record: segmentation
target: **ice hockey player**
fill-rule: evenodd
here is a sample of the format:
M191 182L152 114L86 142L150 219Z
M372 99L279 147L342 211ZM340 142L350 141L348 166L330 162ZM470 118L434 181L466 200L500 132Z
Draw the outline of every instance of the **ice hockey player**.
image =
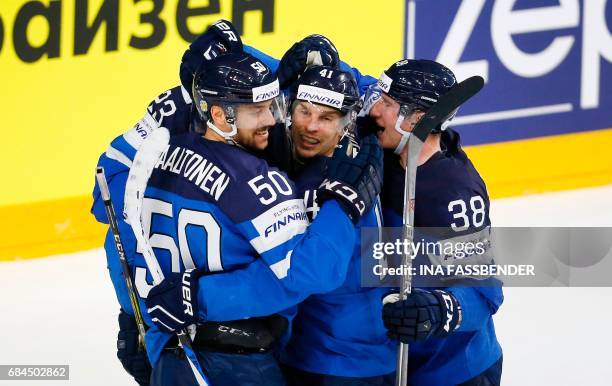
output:
M354 164L345 164L327 173L328 183L320 188L321 195L327 198L318 218L309 228L302 200L296 196L296 186L282 173L244 149L262 149L267 145L268 129L276 123L272 116L281 117L278 83L267 66L250 55L229 53L212 59L194 81L195 104L208 127L205 133L191 132L172 136L169 147L156 166L147 189L143 217L153 246L168 251L158 256L167 279L151 289L146 282L138 281L139 267L144 267L142 256L136 255L132 264L136 269L136 285L149 310L145 318L151 326L146 336L147 350L153 366L151 384L191 384L193 377L181 352L171 340L172 332L191 324L211 320L204 309L200 309L198 299L183 297L187 285L191 294L198 294L198 277L203 274L232 270L261 259L278 278L293 279L310 291L326 291L342 283L350 257L355 232L349 217L355 221L371 206L377 194L380 181L368 173L360 173L357 169L380 163L382 169L381 152L375 160L358 156ZM278 314L263 318L224 323L203 323L198 329L194 346L198 349L207 375L214 385L263 384L267 385L284 384L271 349L285 331L286 321ZM217 287L206 296L231 297L233 293ZM326 265L312 257L320 250L327 250ZM134 253L135 245L126 245L126 251ZM189 304L187 314L183 309L184 304ZM179 295L183 302L175 301Z
M342 285L327 292L322 291L307 298L299 307L289 342L280 353L288 385L355 385L359 384L392 385L394 378L396 343L387 337L380 315L383 306L380 301L387 288L361 288L360 281L361 227L381 227L381 209L376 207L365 213L358 224L352 258ZM355 81L351 73L327 66L315 66L307 69L290 89L291 126L289 131L293 156L290 164L291 175L304 199L309 216L316 219L320 217L321 190L317 189L329 171L338 166L329 157L339 152L351 153L349 137L354 125L359 105L359 95ZM278 278L266 273L266 268L253 262L246 269L200 278L201 305L207 315L215 320L233 319L275 312L303 300L303 292L288 291L288 285ZM322 268L329 257L326 250L318 250L313 256ZM215 288L228 288L234 297L211 296ZM361 239L362 244L375 241ZM359 154L367 150L362 147ZM337 149L339 140L344 137Z
M396 344L387 337L382 321L377 317L383 308L380 300L386 289L380 288L365 288L361 286L361 244L375 241L364 238L358 228L357 241L346 278L342 286L330 292L312 295L299 305L299 309L293 323L293 333L290 340L280 354L288 384L292 386L311 385L393 385L395 365ZM357 111L354 110L359 94L351 74L328 67L312 67L305 71L290 91L291 127L290 136L298 166L292 175L304 195L309 213L318 214L316 188L325 173L326 162L342 133L353 132ZM358 227L381 227L381 213L378 206L362 219Z
M502 365L502 350L496 338L492 316L504 301L501 287L495 279L489 278L471 287L469 280L461 280L461 285L453 286L448 284L441 288L415 288L406 300L397 301L397 296L386 297L382 315L390 336L409 344L409 384L413 386L442 385L499 385ZM402 223L405 166L408 154L407 141L411 131L427 110L456 83L455 75L442 64L427 60L403 60L395 63L383 73L378 83L382 93L366 102L370 118L376 122L365 125L378 131L378 137L385 151L385 168L382 198L385 227L400 227ZM490 225L489 212L489 200L485 184L461 147L459 134L448 128L447 122L429 135L418 158L415 203L415 227L436 227L444 229L441 239L487 231Z
M220 20L209 27L206 32L196 39L185 53L182 60L180 75L183 86L178 86L163 93L150 103L144 116L130 131L116 138L101 157L98 164L103 165L112 191L117 190L113 197L113 203L118 214L123 208L123 189L134 155L143 139L152 131L161 126L168 128L172 134L194 131L197 126L201 124L201 119L192 101L191 89L194 73L201 63L228 52L250 52L272 69L277 69L280 62L248 46L243 46L239 35L231 23L225 20ZM146 354L138 350L138 334L122 275L110 275L121 306L119 317L120 330L117 342L117 355L125 368L141 386L148 384L151 369ZM336 66L339 60L336 49L328 39L319 35L311 35L292 46L282 58L282 70L277 73L281 84L289 84L303 71L310 53L316 52L323 63ZM105 242L109 271L117 273L121 271L110 231ZM92 212L100 222L107 222L97 185L95 185ZM130 228L121 220L119 225L123 238L134 242ZM356 70L352 72L360 81L360 86L363 90L372 80L368 77L362 78ZM344 68L349 68L345 63L339 63Z

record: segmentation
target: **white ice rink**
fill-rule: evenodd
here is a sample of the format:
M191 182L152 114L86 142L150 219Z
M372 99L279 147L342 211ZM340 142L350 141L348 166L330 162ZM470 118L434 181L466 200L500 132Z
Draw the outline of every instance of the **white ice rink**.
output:
M99 249L80 253L18 262L0 263L0 364L70 364L70 381L55 381L50 384L93 385L134 385L115 357L116 319L118 308L113 289L107 274L103 251ZM498 337L504 350L503 385L519 386L612 385L612 363L608 355L612 344L612 288L505 288L505 303L495 317ZM612 226L612 186L493 201L491 217L495 226ZM0 384L41 385L49 382L31 381L0 381Z

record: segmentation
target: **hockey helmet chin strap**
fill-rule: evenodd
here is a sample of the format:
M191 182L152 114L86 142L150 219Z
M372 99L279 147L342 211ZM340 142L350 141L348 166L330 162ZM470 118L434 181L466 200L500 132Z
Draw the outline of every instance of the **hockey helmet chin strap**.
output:
M401 138L397 146L394 151L395 154L399 155L403 150L407 144L411 133L402 129L401 126L407 115L409 115L409 110L407 106L401 105L399 113L394 128L401 136Z
M399 155L403 150L408 142L411 133L402 129L401 126L406 117L409 116L412 111L407 105L400 104L400 108L394 128L401 136L401 138L397 146L394 151L395 154ZM377 83L376 87L385 93L389 93L393 79L391 78L383 71ZM371 101L366 101L365 105L367 105L368 112L380 98L380 95L376 95L376 89L372 89Z
M215 125L211 119L208 119L206 123L207 127L223 138L228 144L235 145L239 145L234 138L238 131L237 127L235 123L236 120L233 109L232 107L222 108L226 115L226 121L231 128L231 132L226 132L220 129Z
M223 131L216 126L215 127L214 123L209 120L206 123L208 128L212 130L220 136L228 143L232 144L236 144L234 137L237 133L237 128L235 124L233 123L228 123L232 129L230 132L227 132Z

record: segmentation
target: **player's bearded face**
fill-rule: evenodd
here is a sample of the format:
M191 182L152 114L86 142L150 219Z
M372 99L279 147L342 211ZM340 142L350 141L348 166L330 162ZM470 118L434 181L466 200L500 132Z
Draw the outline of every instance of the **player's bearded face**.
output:
M258 103L238 105L236 109L236 124L238 131L234 139L240 144L245 147L257 150L263 150L268 144L268 131L276 122L270 109L273 101L267 101Z
M339 111L330 107L311 103L306 101L299 101L293 108L291 116L292 125L291 134L296 153L300 158L310 158L318 155L331 156L341 136L341 126L342 117Z
M390 97L384 94L382 94L380 99L373 105L369 113L372 118L374 118L378 126L384 128L384 131L378 132L378 138L383 148L394 149L399 143L401 139L401 135L394 129L400 109L400 105Z

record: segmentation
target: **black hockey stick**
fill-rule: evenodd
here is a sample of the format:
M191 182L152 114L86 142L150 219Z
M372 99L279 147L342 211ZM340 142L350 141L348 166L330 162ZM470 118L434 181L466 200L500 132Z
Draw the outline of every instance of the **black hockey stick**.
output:
M116 215L112 204L109 190L103 167L96 167L96 177L111 229L115 245L119 258L122 271L128 292L139 334L139 348L144 351L145 347L144 338L145 334L145 327L137 296L131 276L131 272L127 261L123 244L120 237Z
M414 238L414 224L415 194L417 161L424 143L431 132L450 118L461 105L481 90L484 85L484 79L479 76L473 76L455 85L452 89L442 96L438 100L425 114L414 127L408 140L408 155L405 172L403 224L403 237L411 246ZM408 344L400 343L398 350L396 380L396 386L406 386L408 382ZM406 299L412 288L412 276L409 274L402 277L400 299ZM411 272L412 262L409 251L405 251L402 258L402 264L405 269Z

